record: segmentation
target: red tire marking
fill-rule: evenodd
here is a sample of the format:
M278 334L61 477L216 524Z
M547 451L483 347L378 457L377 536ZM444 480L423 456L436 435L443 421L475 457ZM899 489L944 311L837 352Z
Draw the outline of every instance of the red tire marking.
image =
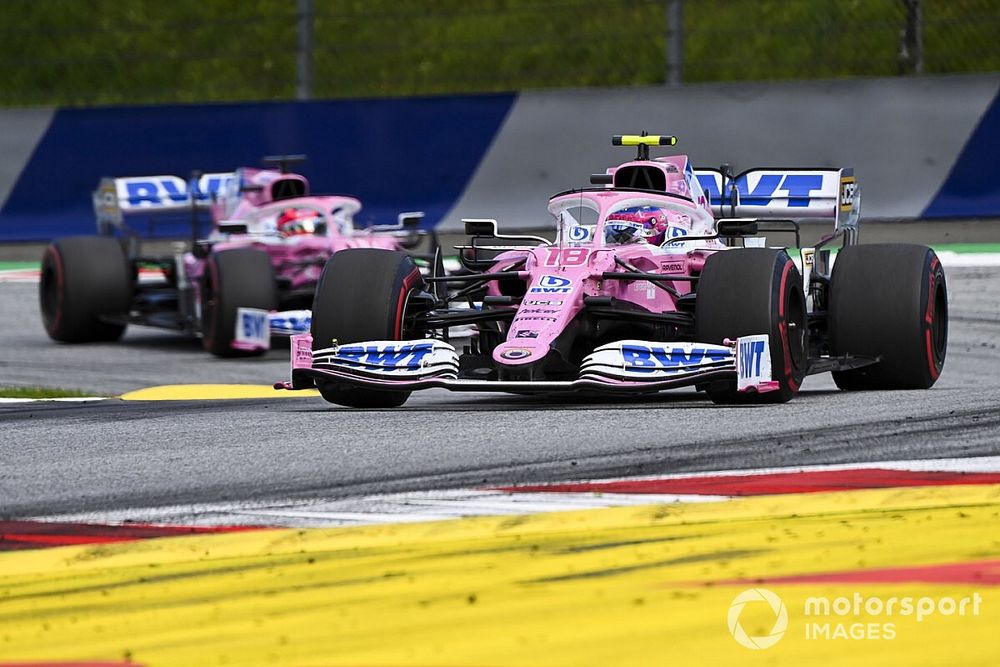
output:
M779 288L781 296L779 303L779 323L778 327L782 344L787 384L792 391L797 391L799 385L793 376L793 370L790 352L790 344L788 338L788 326L785 320L785 289L787 278L791 268L795 265L790 259L784 267Z
M420 276L419 269L414 269L404 280L397 299L397 310L394 329L394 336L395 340L400 340L402 335L403 316L402 316L407 294L408 294L412 286Z
M576 482L556 484L496 487L500 490L510 492L587 492L645 494L678 494L748 496L799 493L809 493L881 488L956 485L977 485L1000 484L1000 473L968 473L944 471L914 471L871 468L737 475L714 475L693 477L595 482Z
M939 262L935 254L930 266L928 292L928 302L925 314L925 320L926 326L925 337L927 356L930 374L932 379L935 380L939 377L939 371L934 356L932 335L934 316L934 309L936 293L935 285L936 269Z
M234 532L259 529L255 527L233 526L170 526L143 524L129 524L115 525L32 521L0 521L0 551L20 550L88 544L98 544L131 541L163 537Z

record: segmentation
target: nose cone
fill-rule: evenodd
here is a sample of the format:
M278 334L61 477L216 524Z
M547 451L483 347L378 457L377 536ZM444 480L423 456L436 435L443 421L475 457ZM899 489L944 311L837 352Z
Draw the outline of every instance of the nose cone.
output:
M510 326L506 341L493 350L493 360L501 366L522 368L541 361L547 356L553 343L579 311L582 300L583 283L587 276L587 268L582 266L571 269L541 267L532 278L527 291Z
M525 366L540 361L545 358L549 350L548 342L537 339L521 338L515 338L499 345L494 349L493 356L494 361L501 365L508 366Z

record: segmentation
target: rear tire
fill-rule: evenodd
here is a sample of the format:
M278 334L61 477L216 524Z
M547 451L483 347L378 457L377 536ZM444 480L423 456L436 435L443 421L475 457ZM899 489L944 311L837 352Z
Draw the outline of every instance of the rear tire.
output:
M327 263L317 286L312 311L313 350L324 349L332 345L375 340L403 340L406 333L403 322L407 298L411 291L422 288L424 283L419 270L410 257L401 252L364 248L343 250L334 254ZM339 405L358 408L389 408L401 406L412 392L377 390L317 379L316 384L324 400Z
M773 379L779 382L779 390L763 393L737 393L735 381L706 385L706 391L713 402L721 404L759 404L787 402L797 393L808 366L807 324L805 302L800 274L785 250L749 248L715 252L706 262L697 286L696 315L696 341L722 345L725 338L768 333Z
M837 355L881 356L880 363L851 370L831 373L835 382L841 390L901 389L927 389L935 383L944 365L947 346L948 311L945 275L939 259L931 249L925 246L904 244L875 244L847 247L839 251L831 278L829 318L831 353Z
M43 323L48 334L53 340L69 343L112 341L119 339L125 330L126 324L105 322L101 317L112 316L124 317L127 313L131 297L133 280L130 264L122 247L115 238L91 236L87 237L72 237L54 240L46 249L43 256L39 286L39 301Z
M245 357L263 355L267 350L249 351L234 349L232 345L235 335L237 309L242 307L269 310L275 310L278 302L275 276L270 257L265 251L254 248L233 248L210 254L206 260L205 275L202 287L202 341L204 349L219 357Z

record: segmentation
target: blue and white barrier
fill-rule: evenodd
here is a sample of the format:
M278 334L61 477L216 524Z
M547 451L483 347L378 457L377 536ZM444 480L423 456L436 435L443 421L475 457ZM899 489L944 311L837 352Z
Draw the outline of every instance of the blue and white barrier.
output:
M859 79L830 81L691 85L676 89L657 87L526 92L518 94L375 100L66 109L0 109L0 241L36 241L94 230L91 194L101 177L222 171L258 163L263 154L306 153L310 159L301 169L312 180L314 191L353 194L366 205L359 221L389 222L402 210L425 210L427 224L456 230L462 217L496 217L509 226L529 227L547 224L546 199L556 191L587 185L589 174L630 157L626 149L610 147L610 135L646 129L680 136L675 152L687 153L695 164L710 167L727 162L738 171L755 166L853 166L863 191L863 217L884 218L1000 217L1000 184L993 159L1000 145L1000 75ZM183 236L189 232L184 218L139 228L147 236Z

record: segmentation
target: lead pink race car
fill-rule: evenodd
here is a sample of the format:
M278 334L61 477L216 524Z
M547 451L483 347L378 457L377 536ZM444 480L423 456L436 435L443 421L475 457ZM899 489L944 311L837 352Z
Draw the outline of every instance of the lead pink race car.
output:
M350 248L401 252L415 247L425 233L416 229L422 213L402 213L394 224L356 229L354 220L362 205L356 198L342 195L313 195L306 177L288 171L288 164L303 160L305 156L276 156L264 160L278 168L243 168L227 173L194 174L189 181L170 175L103 179L93 198L99 235L55 239L44 252L40 282L40 308L46 331L54 341L72 343L118 340L130 324L162 328L200 337L206 350L219 357L256 356L269 349L271 338L310 331L312 297L324 266L332 255ZM125 222L137 219L161 219L167 216L189 216L193 239L168 256L142 253L137 233ZM199 237L199 220L208 214L212 230L205 238Z
M806 375L829 372L842 390L930 388L943 370L947 341L947 293L942 266L931 248L902 244L859 245L860 190L852 169L752 169L735 176L729 169L694 169L686 155L650 158L650 146L675 145L674 136L616 135L612 144L638 147L637 158L590 177L594 186L556 194L547 205L555 230L536 236L502 234L494 219L464 220L470 243L457 249L468 274L422 276L410 257L390 250L358 249L336 253L326 265L317 287L310 333L293 336L291 380L274 385L280 389L317 388L328 402L351 407L397 407L414 391L430 388L527 393L598 392L644 394L688 385L702 391L715 403L781 403L795 397ZM831 230L813 247L800 247L799 221L818 218L833 222ZM455 326L472 326L472 336L460 340L449 335ZM776 247L773 239L782 236L795 242Z

